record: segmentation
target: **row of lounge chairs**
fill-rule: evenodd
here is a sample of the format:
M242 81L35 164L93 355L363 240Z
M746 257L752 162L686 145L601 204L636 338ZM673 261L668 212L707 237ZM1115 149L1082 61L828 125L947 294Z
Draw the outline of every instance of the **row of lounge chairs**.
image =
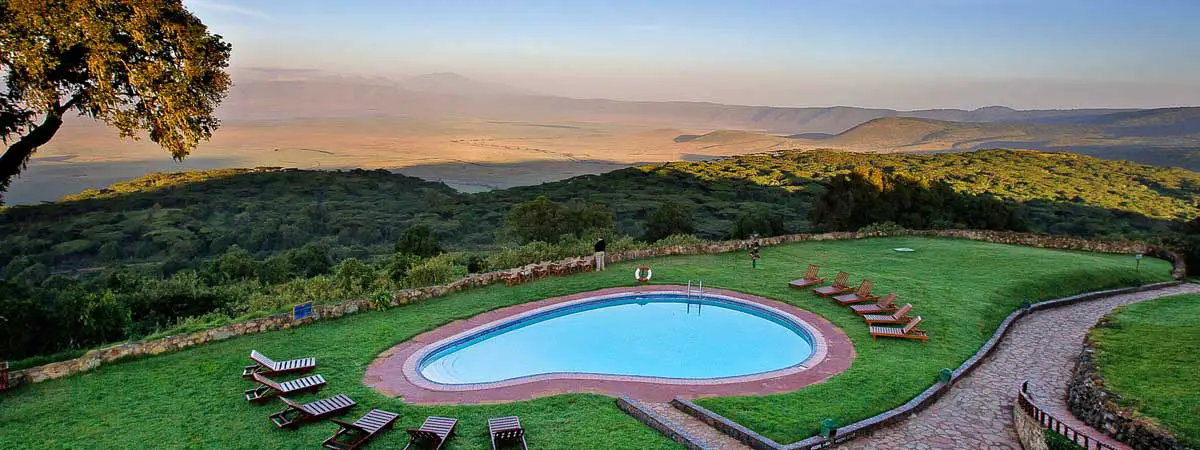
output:
M501 277L509 287L538 279L542 279L552 276L561 276L581 272L591 271L594 267L594 257L579 257L548 264L533 264L506 272Z
M895 306L896 296L893 292L882 299L877 295L872 294L873 282L868 279L863 280L857 288L851 287L849 283L849 273L839 271L830 285L817 287L812 290L813 294L826 298L831 298L843 306L847 306L858 315L864 318L872 338L885 337L912 339L917 339L925 343L928 337L927 332L916 328L922 321L921 316L909 317L912 307L911 303L900 307ZM824 283L825 279L819 276L819 265L810 264L806 273L802 278L789 282L789 286L796 288L806 288ZM905 326L900 328L879 326L876 324L900 324Z
M303 424L328 419L340 427L336 433L321 444L325 448L339 450L351 450L360 448L376 436L392 428L399 418L399 414L379 409L373 409L353 422L345 422L332 417L344 414L356 405L354 399L342 394L302 404L288 399L283 396L304 392L316 392L327 384L322 375L313 375L283 382L276 382L266 376L309 372L316 368L315 358L307 358L277 362L252 349L249 357L256 364L244 367L242 376L253 380L261 386L245 391L245 398L252 403L261 403L276 397L287 407L267 417L279 429L294 429ZM440 449L453 435L458 419L431 416L418 428L405 429L411 438L404 449ZM488 419L488 425L493 450L498 450L501 445L510 444L526 450L525 432L517 416Z

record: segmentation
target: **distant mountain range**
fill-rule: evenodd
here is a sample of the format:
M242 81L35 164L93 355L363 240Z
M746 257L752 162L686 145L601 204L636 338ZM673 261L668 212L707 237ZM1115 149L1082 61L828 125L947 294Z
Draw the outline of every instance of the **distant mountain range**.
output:
M1138 109L1017 110L1000 105L972 110L940 109L907 111L839 106L829 107L784 107L729 105L701 102L660 102L581 99L541 95L494 83L481 82L453 73L429 74L399 81L376 78L325 75L318 73L286 71L281 74L254 77L235 85L221 113L227 120L252 120L306 117L333 117L391 115L428 118L449 117L467 117L506 120L549 120L632 121L658 123L666 126L717 129L726 128L759 131L775 134L839 133L874 119L890 117L906 117L958 122L997 123L1082 124L1116 113L1137 114Z

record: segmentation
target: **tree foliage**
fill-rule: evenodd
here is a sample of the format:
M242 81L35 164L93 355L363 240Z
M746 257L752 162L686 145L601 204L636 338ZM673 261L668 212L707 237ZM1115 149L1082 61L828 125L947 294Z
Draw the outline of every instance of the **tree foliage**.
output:
M675 202L667 201L662 204L647 217L643 239L649 242L654 242L672 235L678 235L691 234L695 232L695 224L690 210Z
M556 243L566 236L580 237L584 231L611 228L613 224L613 213L605 207L579 202L564 204L553 201L544 196L539 196L533 200L516 205L505 217L504 226L506 232L522 243L535 242Z
M739 216L734 222L732 229L730 233L732 238L739 239L745 239L757 236L774 236L786 234L788 231L779 215L766 208L760 208Z
M815 201L810 211L810 220L817 229L828 231L852 231L877 223L890 222L909 229L930 229L961 228L1026 231L1027 225L1014 206L989 195L972 195L957 192L947 183L898 174L889 174L875 168L856 168L853 172L835 177L824 185L824 191Z
M397 242L395 248L395 253L414 255L423 258L435 256L443 252L439 241L431 228L425 225L415 225L405 230Z
M0 68L6 87L0 95L0 135L9 147L0 158L0 195L36 151L54 136L67 113L73 112L104 122L116 128L122 137L136 137L142 132L178 159L183 158L201 141L208 139L219 124L214 112L231 84L226 71L231 47L218 35L210 34L203 23L183 7L181 0L107 0L73 1L13 0L0 2Z

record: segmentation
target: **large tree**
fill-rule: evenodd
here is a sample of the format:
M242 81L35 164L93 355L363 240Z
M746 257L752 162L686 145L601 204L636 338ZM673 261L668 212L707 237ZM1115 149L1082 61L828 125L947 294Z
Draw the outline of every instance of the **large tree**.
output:
M208 139L219 123L213 112L230 86L227 66L231 47L218 35L210 34L206 26L177 0L0 0L0 77L4 78L0 101L0 136L7 148L0 157L0 199L14 177L22 171L38 147L48 143L62 125L64 115L72 112L99 120L116 128L121 136L137 138L143 132L177 159L184 158L200 141Z

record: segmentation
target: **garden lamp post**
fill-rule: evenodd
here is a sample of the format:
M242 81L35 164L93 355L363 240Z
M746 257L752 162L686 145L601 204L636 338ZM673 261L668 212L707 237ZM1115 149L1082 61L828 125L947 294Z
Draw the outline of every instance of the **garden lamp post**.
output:
M1135 267L1135 271L1140 274L1140 263L1143 258L1143 254L1140 253L1135 255L1136 264Z

